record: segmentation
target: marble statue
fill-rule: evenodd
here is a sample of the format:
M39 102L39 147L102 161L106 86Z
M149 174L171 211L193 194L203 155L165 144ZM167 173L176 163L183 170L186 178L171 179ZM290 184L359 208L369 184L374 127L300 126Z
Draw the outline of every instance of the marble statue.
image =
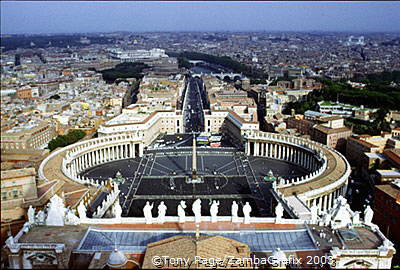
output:
M282 204L279 202L275 208L275 211L276 219L279 220L283 217L283 214L284 210Z
M180 203L177 208L178 218L179 216L179 223L184 223L186 221L186 217L185 210L187 206L186 205L185 201L181 200L183 201L180 201Z
M119 191L119 184L114 182L113 187L114 192L117 194Z
M322 225L325 226L330 226L332 218L332 215L328 212L324 214L322 218Z
M71 211L73 210L68 209L65 217L65 224L70 225L76 225L80 224L80 219Z
M250 224L250 214L252 210L251 206L250 206L249 202L245 202L247 203L243 206L244 222L246 224Z
M337 228L350 227L352 226L355 213L353 212L348 204L346 199L342 196L339 196L337 200L336 207L337 208L331 209L332 216L331 221L332 228L337 229Z
M210 208L211 220L212 223L218 222L217 221L218 207L220 203L218 200L218 202L214 200Z
M192 210L195 216L195 223L197 223L201 222L201 201L202 200L199 199L195 200L195 201L192 206Z
M238 222L238 205L236 201L233 201L232 204L231 210L232 222Z
M38 222L38 223L43 224L45 221L45 212L42 210L40 210L37 215L36 217Z
M114 210L114 216L116 219L120 219L122 214L122 209L120 205L119 200L117 200L115 204L115 206L113 210Z
M147 224L152 224L152 218L153 220L152 213L153 212L151 212L153 208L154 204L153 202L151 205L149 201L147 201L145 207L144 205L143 211L146 223Z
M374 212L368 204L366 208L364 211L364 223L368 225L371 225L372 224L372 220L373 218Z
M359 211L355 211L353 216L352 223L355 224L360 224L360 213Z
M32 207L32 205L30 205L27 213L28 217L28 221L31 225L32 224L35 222L35 208Z
M64 226L64 219L66 211L66 209L62 200L59 196L55 195L50 199L49 208L46 220L46 225L51 226Z
M158 222L162 223L166 222L165 221L166 212L167 208L163 201L161 201L158 207Z
M86 213L86 208L83 201L82 200L77 209L78 211L79 218L82 220L82 219L86 219L87 218Z
M311 221L317 221L318 219L318 213L319 209L315 202L314 202L310 209L311 213Z

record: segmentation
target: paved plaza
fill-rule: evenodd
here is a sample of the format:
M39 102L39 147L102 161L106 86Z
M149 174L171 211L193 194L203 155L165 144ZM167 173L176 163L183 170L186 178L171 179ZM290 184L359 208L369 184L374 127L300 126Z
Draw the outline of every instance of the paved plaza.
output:
M147 201L154 203L153 216L157 216L157 207L162 200L167 205L167 215L176 216L178 203L185 199L187 206L186 212L189 217L193 215L191 208L193 201L200 197L202 203L202 215L209 215L210 207L213 200L220 202L218 215L229 216L232 202L236 201L239 205L239 216L243 216L242 207L248 201L252 207L251 215L260 217L273 216L273 210L276 203L270 191L272 184L264 182L263 177L271 170L274 174L285 178L305 175L307 171L291 163L277 160L259 157L246 157L244 153L233 147L212 148L208 147L197 148L197 173L201 179L200 183L190 183L192 172L192 148L185 143L180 146L173 146L155 149L151 148L147 149L142 158L128 159L111 162L91 168L80 175L102 181L115 176L119 171L125 180L120 186L120 200L123 210L123 216L136 217L143 217L143 207ZM180 136L184 141L185 137Z

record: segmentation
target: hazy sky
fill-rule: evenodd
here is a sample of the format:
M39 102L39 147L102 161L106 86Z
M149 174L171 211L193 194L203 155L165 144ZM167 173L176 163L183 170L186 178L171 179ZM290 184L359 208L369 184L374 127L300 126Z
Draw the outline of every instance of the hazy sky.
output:
M251 2L113 2L49 1L19 2L11 1L1 1L1 30L2 34L19 33L67 33L76 32L143 31L222 31L226 30L235 31L308 31L312 30L333 31L393 31L400 32L400 2Z

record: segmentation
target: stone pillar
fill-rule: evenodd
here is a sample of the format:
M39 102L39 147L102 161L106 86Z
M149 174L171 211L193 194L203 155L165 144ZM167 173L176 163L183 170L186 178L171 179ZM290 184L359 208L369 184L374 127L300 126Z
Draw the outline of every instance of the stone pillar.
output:
M78 174L79 172L79 164L77 159L74 160L75 173Z
M256 141L254 146L255 150L255 156L259 156L259 142Z
M285 145L283 145L283 154L282 159L285 160L287 159L287 146Z
M281 148L280 150L280 145L278 144L276 144L276 158L279 159L280 159L280 152Z
M21 256L19 249L17 253L11 253L8 257L9 261L9 265L10 269L23 269L22 265L21 264L21 260L22 260Z
M141 142L139 145L139 156L142 157L143 156L144 148L143 150L143 145Z
M92 167L93 166L92 157L92 152L90 152L89 151L88 156L89 167Z
M323 197L323 196L321 196L320 198L319 196L318 207L321 211L323 207L322 203Z
M259 143L261 144L261 151L260 155L263 156L265 156L264 149L264 142Z
M87 167L87 157L86 152L83 156L83 169L84 171Z
M70 167L71 165L71 175L73 178L76 174L76 170L75 163L76 162L72 161Z
M132 143L129 144L130 148L130 157L133 158L135 157L134 148L134 144Z
M327 210L328 209L328 205L329 195L325 195L324 198L325 196L325 200L324 209Z
M270 148L269 143L267 143L265 144L266 150L266 155L264 156L269 157L270 156L269 151Z
M328 207L329 210L332 206L332 202L333 192L329 194Z
M274 158L277 158L277 144L274 144Z

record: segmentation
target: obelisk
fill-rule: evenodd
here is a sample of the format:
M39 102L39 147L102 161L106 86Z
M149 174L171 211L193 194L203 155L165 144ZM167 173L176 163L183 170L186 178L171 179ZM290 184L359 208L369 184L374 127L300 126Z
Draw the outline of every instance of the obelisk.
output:
M192 180L198 179L197 178L197 162L196 145L196 138L194 132L193 134L193 140L192 157Z

